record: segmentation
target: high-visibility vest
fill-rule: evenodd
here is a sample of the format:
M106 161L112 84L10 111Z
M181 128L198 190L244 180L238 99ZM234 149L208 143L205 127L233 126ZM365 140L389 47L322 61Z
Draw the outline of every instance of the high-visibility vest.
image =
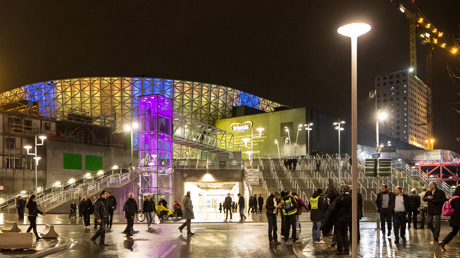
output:
M312 211L314 209L318 209L318 203L320 196L319 196L315 198L311 197L310 202L311 207Z
M291 207L293 206L291 202L292 201L290 200L294 198L290 198L288 200L284 200L284 197L283 199L282 197L280 203L281 201L283 209L283 213L285 216L292 215L297 213L297 208L293 209L289 211L286 211L285 207Z

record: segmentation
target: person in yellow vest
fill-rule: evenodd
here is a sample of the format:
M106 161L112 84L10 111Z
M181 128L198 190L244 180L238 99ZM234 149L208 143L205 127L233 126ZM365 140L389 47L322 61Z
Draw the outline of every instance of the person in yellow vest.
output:
M288 190L285 197L281 198L280 203L281 201L283 213L285 217L284 236L284 241L288 241L289 233L292 226L292 239L294 243L298 240L296 237L296 226L295 228L296 221L297 207L297 203L295 199Z
M324 205L324 201L322 195L322 189L317 189L313 194L308 205L308 207L311 213L311 220L313 224L312 232L314 244L324 244L326 243L321 239L321 221L323 214Z

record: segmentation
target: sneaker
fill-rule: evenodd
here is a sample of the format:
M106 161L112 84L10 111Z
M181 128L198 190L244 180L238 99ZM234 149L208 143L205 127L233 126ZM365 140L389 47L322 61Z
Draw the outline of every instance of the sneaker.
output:
M99 245L102 247L109 246L109 245L104 243Z
M182 230L184 229L179 227L178 229L179 229L181 233L183 233Z
M323 244L327 243L322 240L315 242L318 244Z
M275 245L279 245L282 244L278 241L274 241Z
M271 245L275 245L275 241L270 241L269 244Z
M315 241L312 243L316 244L319 242Z

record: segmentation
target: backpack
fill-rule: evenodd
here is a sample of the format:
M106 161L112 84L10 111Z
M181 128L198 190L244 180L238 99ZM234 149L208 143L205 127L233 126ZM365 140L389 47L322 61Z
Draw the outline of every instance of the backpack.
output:
M285 202L281 205L283 206L282 208L287 212L291 211L295 209L297 209L297 204L295 199L291 196L289 196L290 202Z
M451 204L451 201L456 198L460 198L459 196L454 196L446 202L443 206L442 211L442 215L445 216L452 216L455 211L455 208L454 210Z

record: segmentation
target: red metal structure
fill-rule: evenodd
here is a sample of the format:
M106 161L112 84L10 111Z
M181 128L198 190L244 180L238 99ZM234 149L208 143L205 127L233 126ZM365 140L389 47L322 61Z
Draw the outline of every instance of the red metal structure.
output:
M459 171L460 163L459 163L455 161L451 163L426 163L418 164L420 177L421 175L421 171L425 171L426 175L430 178L430 175L436 175L439 179L443 181L450 182L454 181L458 187L459 179ZM448 177L444 177L447 173ZM443 177L443 173L444 171L444 175Z

